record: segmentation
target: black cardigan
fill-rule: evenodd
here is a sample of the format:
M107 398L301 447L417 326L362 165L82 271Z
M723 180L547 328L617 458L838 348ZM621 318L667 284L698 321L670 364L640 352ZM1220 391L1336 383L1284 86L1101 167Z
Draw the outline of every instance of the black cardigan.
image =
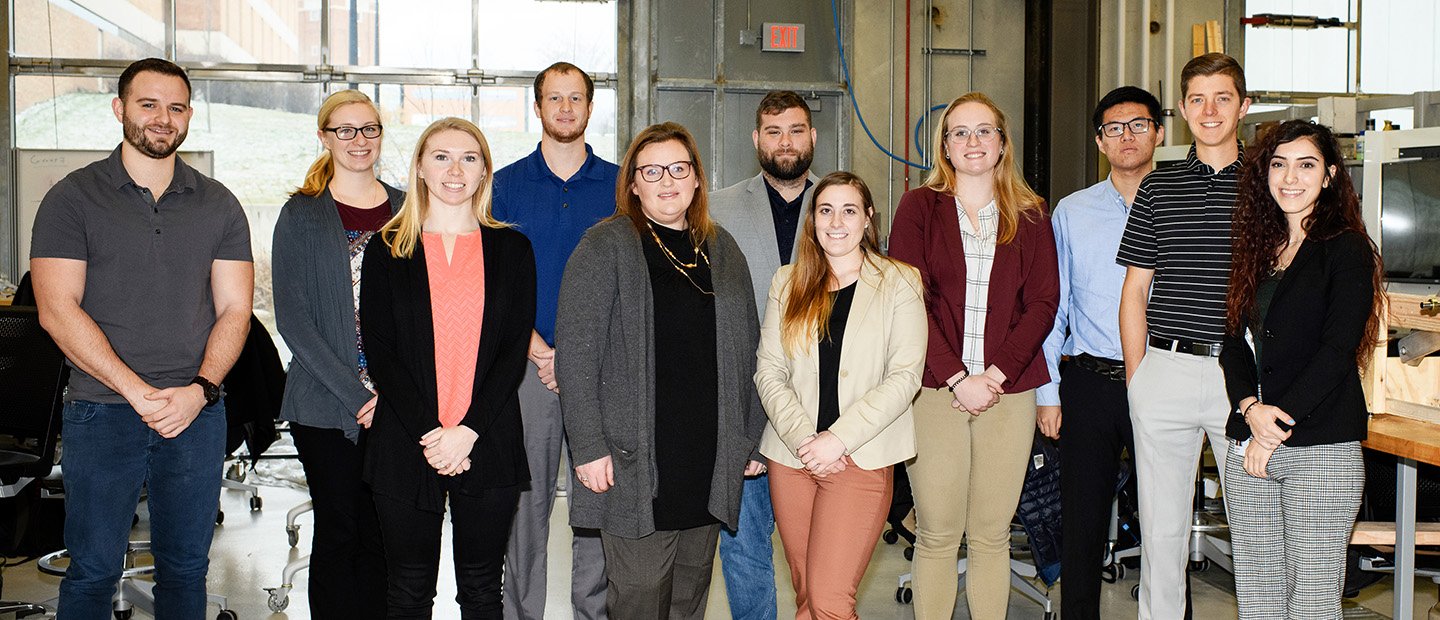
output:
M1367 411L1355 353L1362 340L1373 297L1372 273L1374 256L1368 239L1363 233L1348 232L1326 241L1305 240L1279 283L1264 324L1258 332L1251 330L1253 338L1264 338L1264 357L1258 369L1253 351L1240 333L1226 336L1220 360L1232 409L1226 435L1241 442L1252 435L1237 405L1244 399L1258 395L1258 386L1263 386L1264 402L1282 409L1297 422L1285 446L1310 446L1362 440L1367 436ZM1241 325L1250 323L1248 315Z
M530 242L520 233L510 229L481 228L485 273L485 301L471 404L461 422L479 435L470 453L471 469L442 485L442 478L425 460L419 438L439 425L433 323L424 244L419 242L409 259L392 258L389 246L378 238L368 244L364 258L360 303L361 333L379 400L370 431L361 435L364 449L364 478L375 492L408 502L425 511L443 512L445 490L474 495L485 489L526 483L529 479L517 390L524 376L535 309L535 265Z

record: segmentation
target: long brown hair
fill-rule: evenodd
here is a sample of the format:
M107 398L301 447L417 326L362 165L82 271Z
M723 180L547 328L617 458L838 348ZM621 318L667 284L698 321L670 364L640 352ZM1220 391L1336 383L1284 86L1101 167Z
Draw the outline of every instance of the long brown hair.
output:
M302 185L293 191L291 195L317 196L324 192L335 175L335 166L331 152L327 147L309 167ZM342 107L353 104L366 105L379 121L379 111L371 99L361 91L349 89L335 92L327 97L321 105L317 114L317 130L322 131L327 127L334 112Z
M1307 238L1322 242L1351 231L1365 235L1372 254L1372 291L1371 310L1354 357L1360 366L1366 366L1378 340L1380 314L1384 301L1382 282L1383 268L1378 251L1366 233L1359 200L1344 164L1339 145L1329 128L1306 120L1291 120L1265 132L1247 154L1240 176L1237 201L1232 224L1232 261L1227 308L1227 331L1239 335L1245 327L1243 322L1254 306L1257 286L1262 278L1276 267L1279 253L1289 238L1288 222L1269 189L1270 162L1279 146L1298 140L1309 140L1322 155L1324 167L1334 167L1335 172L1320 192L1314 209L1301 222Z
M673 122L665 122L647 127L634 137L621 163L616 189L617 217L628 217L639 233L645 234L647 222L639 197L631 191L631 186L636 182L638 154L647 146L670 141L678 142L685 148L692 162L692 173L698 185L694 196L685 214L690 238L696 246L705 243L713 236L715 226L708 213L708 182L694 138L684 126Z
M481 186L472 197L472 212L482 227L493 228L507 228L508 224L495 219L492 213L492 197L494 166L488 143L482 131L468 120L452 117L436 120L424 130L417 141L408 176L408 189L405 199L396 215L379 230L378 234L390 248L392 257L409 258L420 241L424 223L429 207L429 190L426 180L419 176L420 161L424 155L429 138L443 131L456 130L468 134L478 142L484 166L484 174L481 180Z
M872 220L875 210L871 191L861 178L851 172L837 171L826 175L815 187L803 221L793 269L785 294L784 310L781 319L782 342L787 355L794 356L796 351L828 336L829 319L833 308L833 296L829 294L829 288L834 276L827 258L817 239L815 216L822 193L834 186L850 186L858 191L867 220ZM866 261L892 261L881 252L876 226L866 226L859 247Z
M979 103L989 108L995 117L1001 140L1001 153L995 169L994 194L999 213L999 219L996 243L1004 246L1016 237L1020 217L1032 218L1042 215L1045 202L1033 191L1025 180L1014 157L1015 150L1004 114L990 98L981 92L971 92L956 98L945 109L942 123L938 124L933 134L932 153L941 154L935 161L925 182L925 186L939 193L953 195L957 189L958 180L954 165L943 155L946 151L945 140L949 129L947 125L950 113L962 104Z

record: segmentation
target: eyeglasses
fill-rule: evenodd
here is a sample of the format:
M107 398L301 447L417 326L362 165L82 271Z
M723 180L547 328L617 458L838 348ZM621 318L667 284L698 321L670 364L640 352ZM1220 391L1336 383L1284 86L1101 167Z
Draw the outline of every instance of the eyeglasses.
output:
M688 161L679 161L667 165L651 164L634 168L640 173L640 178L649 183L659 182L667 171L672 179L679 180L687 178L691 174L693 163Z
M997 138L1003 133L1000 129L992 127L981 127L973 130L966 128L959 128L948 131L946 135L946 140L952 143L966 143L973 134L979 141L984 142Z
M1149 132L1152 124L1159 124L1153 119L1145 117L1139 117L1129 121L1121 122L1111 122L1100 125L1097 130L1106 137L1117 138L1122 136L1127 127L1133 135L1141 135Z
M357 134L362 135L368 139L374 139L382 136L383 126L378 124L370 124L358 128L349 126L345 126L330 128L324 128L323 131L333 133L338 140L345 141L353 140Z

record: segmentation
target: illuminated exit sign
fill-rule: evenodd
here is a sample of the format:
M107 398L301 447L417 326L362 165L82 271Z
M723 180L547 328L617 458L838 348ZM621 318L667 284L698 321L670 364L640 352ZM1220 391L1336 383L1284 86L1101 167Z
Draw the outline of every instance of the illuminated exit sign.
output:
M789 52L803 52L805 45L805 24L787 23L764 23L761 34L762 44L762 51Z

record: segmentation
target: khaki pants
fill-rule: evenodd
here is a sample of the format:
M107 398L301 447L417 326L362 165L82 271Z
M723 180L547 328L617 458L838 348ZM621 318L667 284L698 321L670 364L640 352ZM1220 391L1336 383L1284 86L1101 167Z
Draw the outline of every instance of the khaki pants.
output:
M918 457L907 467L916 505L917 526L913 570L915 616L918 620L949 619L953 615L957 590L956 564L962 540L967 540L967 597L971 619L979 620L1004 619L1010 592L1009 578L1010 522L1016 511L1035 431L1036 411L1034 391L1003 395L995 406L977 417L950 407L952 396L947 390L922 388L914 407Z

